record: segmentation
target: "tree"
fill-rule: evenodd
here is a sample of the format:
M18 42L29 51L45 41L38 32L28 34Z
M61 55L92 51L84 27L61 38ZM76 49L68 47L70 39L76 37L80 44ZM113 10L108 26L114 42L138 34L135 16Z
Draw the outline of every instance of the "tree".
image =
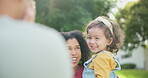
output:
M148 26L147 27L148 23L148 17L147 19L148 15L148 2L144 0L140 0L137 2L132 2L127 4L125 8L118 13L117 16L116 16L119 21L118 21L122 27L125 31L126 36L125 45L126 49L130 49L131 50L139 46L143 46L142 45L146 46L145 43L145 42L148 38L148 30L147 32Z
M95 18L100 15L107 15L111 7L115 1L113 0L36 0L37 6L37 15L36 22L38 22L46 25L56 29L56 30L61 31L68 31L78 29L83 31L84 29L84 25L85 25L91 20Z
M144 43L148 40L148 21L147 23L148 19L148 2L145 0L140 0L136 2L131 2L127 4L125 8L119 11L116 16L119 21L118 21L122 27L125 31L126 38L125 41L124 49L126 49L133 50L133 49L138 47L140 46L144 46L145 50L147 48L146 45L147 47L148 43ZM147 63L148 66L148 60L146 61ZM148 55L144 56L147 57L148 57Z

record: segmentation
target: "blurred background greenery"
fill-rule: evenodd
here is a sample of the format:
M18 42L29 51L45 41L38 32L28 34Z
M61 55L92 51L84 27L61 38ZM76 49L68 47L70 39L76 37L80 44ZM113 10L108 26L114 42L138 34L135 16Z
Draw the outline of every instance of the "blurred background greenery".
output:
M48 26L52 27L59 31L68 31L76 29L83 31L85 27L84 27L88 22L89 21L95 18L100 15L104 15L106 16L110 9L111 8L115 5L115 0L36 0L37 6L37 16L36 21L40 23L45 24Z
M56 29L56 30L61 31L79 30L84 31L86 24L93 19L100 15L109 16L109 13L111 13L114 15L115 19L121 26L125 32L126 35L125 46L122 48L126 50L127 48L131 50L136 47L141 46L147 47L148 46L144 44L147 43L148 43L147 38L148 40L148 30L147 32L148 26L148 8L148 1L144 0L139 0L134 2L130 2L123 8L118 8L118 6L122 6L122 4L117 6L116 2L120 0L36 0L37 9L36 22L49 26ZM116 8L118 12L114 14L111 11L112 8ZM124 0L125 3L126 0ZM127 0L129 1L131 0Z
M126 51L127 50L130 52L134 49L140 46L142 46L145 50L145 57L144 55L145 60L144 65L145 63L145 69L143 70L148 70L148 1L146 0L35 0L36 2L37 13L36 18L36 22L47 25L48 26L54 28L59 31L63 31L80 30L83 32L87 23L92 20L98 16L107 16L114 20L118 22L121 27L125 32L126 37L124 46L121 48ZM121 4L127 1L131 1L127 3L126 3L125 7L121 7L124 6ZM126 78L142 78L143 77L125 77ZM120 5L116 3L120 1ZM124 72L121 71L120 74ZM144 77L143 78L144 78L148 77L148 76ZM125 78L123 77L121 77L121 78Z

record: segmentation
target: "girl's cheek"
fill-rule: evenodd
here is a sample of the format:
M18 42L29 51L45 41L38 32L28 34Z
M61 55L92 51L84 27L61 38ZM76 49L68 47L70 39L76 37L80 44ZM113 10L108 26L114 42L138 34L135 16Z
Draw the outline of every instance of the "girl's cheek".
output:
M89 46L90 45L90 41L88 39L87 41L87 45Z
M96 44L101 44L101 42L97 41L96 40Z

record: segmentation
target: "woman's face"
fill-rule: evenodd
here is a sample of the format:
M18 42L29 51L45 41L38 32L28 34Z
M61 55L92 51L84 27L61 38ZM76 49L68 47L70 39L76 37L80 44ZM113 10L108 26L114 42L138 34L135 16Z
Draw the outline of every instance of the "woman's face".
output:
M73 68L77 69L75 68L77 67L79 62L81 58L81 51L80 46L76 38L71 38L73 39L68 39L66 42L67 45L69 50L70 56L72 60L71 61L73 65Z

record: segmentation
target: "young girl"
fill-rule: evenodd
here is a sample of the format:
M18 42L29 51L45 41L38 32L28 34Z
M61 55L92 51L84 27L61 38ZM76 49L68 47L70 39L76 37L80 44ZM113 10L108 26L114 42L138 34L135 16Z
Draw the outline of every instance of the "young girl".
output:
M85 40L81 32L77 30L73 31L67 32L62 32L62 34L66 41L66 43L69 49L69 53L71 57L72 61L71 60L73 67L73 68L75 72L74 77L72 78L82 78L82 74L84 67L83 68L83 63L88 60L90 55L90 51L86 41Z
M83 78L117 78L117 77L113 71L120 70L120 66L118 62L114 59L112 55L113 53L117 53L119 49L123 42L124 36L123 32L122 32L120 27L114 22L103 16L101 16L90 22L86 28L87 38L87 40L89 47L94 54L91 59L90 59L84 63L85 69L84 67Z

